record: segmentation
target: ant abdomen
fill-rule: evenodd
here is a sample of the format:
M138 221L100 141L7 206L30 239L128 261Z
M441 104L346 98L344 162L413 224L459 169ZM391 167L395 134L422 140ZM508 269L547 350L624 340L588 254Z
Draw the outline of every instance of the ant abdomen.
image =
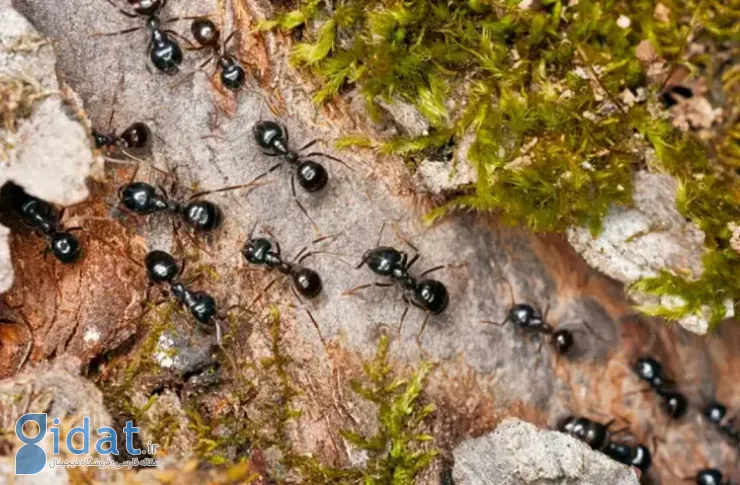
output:
M315 162L308 160L299 163L297 170L297 176L299 184L309 193L320 191L328 184L328 172L323 166Z
M173 256L164 251L159 250L155 250L147 253L145 260L145 264L149 278L153 282L159 284L172 282L178 273L178 266Z
M427 279L419 282L414 292L417 301L428 311L433 314L437 314L441 313L447 308L449 301L448 293L444 284L436 280Z
M195 40L202 46L207 46L212 47L217 45L220 39L220 31L214 22L205 18L195 19L191 25L191 32Z
M218 206L209 201L203 200L197 200L187 204L182 210L184 221L197 231L206 232L212 231L219 227L223 219L222 213Z
M293 283L298 293L307 298L314 298L320 294L323 286L319 275L313 269L301 267L292 274Z

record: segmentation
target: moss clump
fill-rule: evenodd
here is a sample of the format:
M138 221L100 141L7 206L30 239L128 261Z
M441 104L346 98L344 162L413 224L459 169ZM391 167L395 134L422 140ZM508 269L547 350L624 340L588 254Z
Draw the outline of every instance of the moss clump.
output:
M368 453L368 458L364 467L359 469L339 469L328 467L302 457L293 458L305 478L311 483L333 484L402 485L414 484L417 475L432 463L438 452L423 444L433 440L432 436L422 433L420 429L425 420L435 409L434 404L420 405L419 400L425 379L432 368L431 364L424 364L407 380L397 379L388 358L389 340L384 335L380 342L376 357L364 366L368 384L356 380L351 382L352 389L361 397L376 404L378 408L378 430L374 435L366 436L350 430L341 431L342 436L352 444Z
M322 80L314 99L323 103L352 86L358 86L371 114L379 115L378 100L402 100L417 107L434 128L428 136L376 142L349 140L405 156L410 160L464 138L472 140L465 155L478 171L477 182L470 190L430 214L434 218L456 208L499 212L508 222L525 223L536 231L561 231L569 226L586 224L596 234L610 204L630 204L633 173L646 164L645 151L654 148L659 168L678 178L683 188L681 210L707 233L706 271L699 281L687 282L681 275L665 274L640 283L639 288L655 294L682 296L686 306L661 313L673 319L699 312L703 303L712 307L714 323L719 320L724 300L738 301L740 294L736 276L740 271L740 258L729 249L727 224L740 219L740 190L737 176L740 133L735 108L710 141L680 133L664 120L656 100L662 85L648 85L646 68L636 56L637 45L646 40L669 65L683 64L712 78L722 75L726 97L737 101L740 70L731 68L723 74L712 53L722 51L737 55L739 3L710 0L580 0L576 2L542 0L537 8L520 8L521 0L471 0L452 2L433 0L341 0L328 12L319 0L303 0L298 8L263 24L262 28L303 29L302 41L293 47L293 62ZM688 41L703 44L709 54L686 58ZM647 101L625 103L623 96L642 88L646 89Z

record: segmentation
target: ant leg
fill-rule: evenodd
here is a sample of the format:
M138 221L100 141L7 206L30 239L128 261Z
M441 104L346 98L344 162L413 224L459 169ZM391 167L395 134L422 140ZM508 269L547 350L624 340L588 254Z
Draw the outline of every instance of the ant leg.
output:
M226 47L234 37L238 30L233 30L225 40L222 45L225 50Z
M201 50L205 48L204 46L198 46L191 41L186 37L175 31L170 29L164 29L163 32L167 33L189 45L186 48L186 50Z
M426 270L419 275L420 278L426 275L439 270L447 267L447 265L441 265Z
M280 162L272 167L267 171L261 174L248 183L244 184L237 185L224 187L208 191L204 191L193 194L190 198L191 200L202 196L212 194L252 187L260 186L265 184L256 184L256 182L265 177L269 174L274 171L286 162Z
M140 17L137 14L129 12L119 7L111 0L106 0L110 5L122 14L130 18L136 18Z
M430 318L431 314L430 312L426 312L426 316L419 331L416 336L416 342L419 348L423 353L424 351L423 347L421 344L421 337L427 325Z
M416 262L419 259L420 255L421 254L417 253L411 258L411 260L404 265L406 269L407 270L411 268Z
M274 284L278 279L279 278L275 278L263 288L260 293L247 308L246 310L249 311L266 293Z
M291 188L294 201L297 205L301 211L309 220L313 226L315 231L320 234L321 232L318 226L308 213L308 212L298 199L295 187L295 171L291 176Z
M606 339L595 331L585 320L581 320L581 324L582 322L585 328L593 335L600 340L605 341L606 341Z
M300 264L304 260L311 256L323 254L324 255L328 255L333 257L349 267L353 267L353 265L347 261L339 254L334 252L324 251L310 251L301 255L297 262Z
M308 309L304 308L306 312L320 339L325 350L325 351L329 352L326 349L326 342L318 324L311 312Z
M412 243L411 244L410 240L400 234L397 223L394 223L393 225L396 238L410 247L415 253L419 253L419 249Z
M405 303L405 307L401 317L399 325L397 331L397 335L400 342L402 335L402 328L412 302L405 294L402 294L402 299Z
M375 247L379 247L381 242L382 236L385 226L385 224L387 223L383 222L380 229Z
M175 82L169 85L170 88L175 88L189 79L208 65L216 57L211 56L208 58L195 69L181 76L181 78Z
M314 145L320 141L319 139L314 139L306 144L298 150L298 152L302 152Z
M373 282L375 283L371 283L360 285L349 290L344 291L341 295L344 296L353 296L357 292L374 286L379 287L390 287L394 285L392 283Z
M301 158L308 158L314 156L320 156L339 163L346 167L348 169L352 171L354 171L354 169L347 164L347 163L340 159L336 157L320 152L312 152Z
M622 393L622 398L638 394L643 394L647 393L651 391L651 387L647 387L649 388L640 389L623 394Z
M142 27L132 27L134 28L125 29L120 31L114 32L102 33L104 32L98 32L94 33L89 36L90 38L99 37L110 37L128 34L141 30L142 30Z
M489 320L482 320L479 322L486 324L491 324L497 326L502 327L508 323L508 319L503 320L505 321L500 322L496 322Z

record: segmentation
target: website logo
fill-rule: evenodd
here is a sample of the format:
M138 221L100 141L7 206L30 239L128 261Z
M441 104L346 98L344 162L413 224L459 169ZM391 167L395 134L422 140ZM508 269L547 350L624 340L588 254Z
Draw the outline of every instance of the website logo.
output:
M27 413L20 417L16 423L15 430L16 437L23 444L16 453L15 462L15 475L33 475L39 473L47 464L49 458L45 450L38 444L50 433L52 437L52 455L60 455L60 441L64 442L65 452L73 456L91 455L93 452L105 459L93 458L77 460L62 460L54 457L48 465L52 468L56 466L63 467L92 466L103 468L107 466L119 468L137 466L155 466L159 464L156 460L148 458L140 460L139 455L154 455L160 446L149 441L145 450L134 447L134 436L141 430L134 426L132 421L127 421L122 431L125 438L125 451L135 458L129 462L120 463L112 458L119 455L117 431L110 427L99 427L92 433L90 427L90 417L84 417L81 426L71 428L64 439L60 439L60 418L53 418L49 426L47 413Z

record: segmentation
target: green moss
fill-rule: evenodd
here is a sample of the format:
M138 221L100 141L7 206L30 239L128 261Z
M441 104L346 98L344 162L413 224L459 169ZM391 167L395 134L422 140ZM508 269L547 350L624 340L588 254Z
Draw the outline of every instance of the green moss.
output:
M351 381L351 387L359 396L377 405L378 430L371 437L349 430L342 430L341 434L349 442L368 453L368 458L364 468L337 469L303 457L293 457L293 460L309 483L326 484L407 485L413 484L418 474L430 465L437 455L437 451L424 443L434 440L431 436L420 431L425 419L436 410L433 404L421 405L419 401L425 379L432 368L431 364L423 364L407 381L396 376L389 361L389 340L385 336L381 339L376 357L364 366L367 382Z
M682 275L664 274L638 284L639 289L661 295L681 296L687 303L684 308L661 314L675 318L699 312L702 303L711 306L716 323L724 299L738 301L738 255L729 249L727 223L739 220L740 192L735 172L740 166L740 130L736 108L710 141L679 133L660 116L656 100L660 86L650 87L649 102L628 106L618 97L623 91L646 86L646 71L636 56L636 47L646 39L667 62L703 71L710 79L719 77L721 67L712 53L740 40L740 3L711 0L581 0L574 2L543 0L540 10L519 9L520 0L470 0L454 2L435 0L339 0L329 13L318 0L301 1L299 8L262 24L262 29L302 29L302 38L291 53L294 64L322 80L314 99L324 103L353 85L359 87L371 115L380 116L378 100L402 100L415 106L434 127L429 136L375 141L351 137L343 141L405 156L412 167L432 151L468 136L473 139L466 156L478 172L476 184L429 215L431 220L457 209L497 212L510 223L524 223L535 231L561 231L572 225L587 225L596 234L611 204L630 204L633 173L644 165L646 149L656 150L658 168L678 178L683 188L679 209L707 233L706 271L699 281L689 282ZM731 68L722 75L728 106L737 106L740 69ZM706 55L685 56L688 40L706 45ZM632 22L626 30L617 23L623 15Z

